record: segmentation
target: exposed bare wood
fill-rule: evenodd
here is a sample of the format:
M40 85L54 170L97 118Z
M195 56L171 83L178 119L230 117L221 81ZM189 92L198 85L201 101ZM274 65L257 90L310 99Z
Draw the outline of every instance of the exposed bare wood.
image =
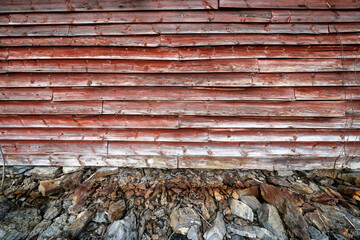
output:
M30 88L0 88L0 100L48 100L52 100L52 91L51 89L47 89L39 88L34 91L34 89Z
M299 116L318 117L325 116L330 117L345 116L346 101L327 101L285 102L261 102L211 101L207 102L199 101L118 101L104 101L103 112L105 114L153 115L197 115L220 116Z
M25 115L19 116L15 115L0 115L0 127L5 128L76 128L92 128L96 129L101 128L136 128L141 129L145 128L158 129L175 129L179 127L178 121L178 117L170 116L125 116L103 115L62 115L53 116L51 115L31 115L29 116Z
M3 114L101 114L102 108L102 102L59 102L37 101L0 101L0 115Z
M1 140L0 143L2 147L5 154L71 154L94 154L96 155L107 154L107 143L103 141L5 141Z
M180 116L180 128L221 128L225 129L230 128L257 128L262 129L269 128L274 129L285 128L296 129L300 128L304 129L319 128L335 128L339 129L343 128L354 129L360 128L360 117L355 116L351 117L339 117L333 118L319 117L315 118L283 117L274 117L270 118L266 117L212 117L190 116Z
M121 156L87 155L78 155L74 154L70 155L61 154L61 155L54 154L32 155L28 154L24 155L15 154L17 155L10 154L5 155L7 165L26 165L59 166L117 166L121 167L152 168L177 168L177 156L145 156Z
M104 129L60 128L0 128L0 140L38 140L85 141L117 141L150 142L334 142L359 141L360 137L360 132L357 130L350 130L344 129L340 130L312 129L307 130L301 129L294 130L290 129L251 129L192 129L162 130L150 129Z
M219 0L219 7L222 8L269 8L292 9L359 9L360 1L356 0L329 0L325 1L319 0L301 0L303 1L295 0L248 0L244 1L232 0Z
M265 143L242 142L238 143L193 143L169 143L131 142L109 142L108 151L109 155L146 156L148 155L159 156L198 156L221 157L249 157L253 158L266 157L292 156L313 157L337 157L345 152L354 150L359 146L359 142L338 143L330 142L320 142L302 143L285 142L275 143L277 142ZM358 157L359 151L356 151L353 156Z
M289 22L299 23L312 22L322 23L337 22L360 22L360 15L359 11L334 11L302 10L245 10L197 11L159 11L115 12L99 12L89 13L85 12L49 13L18 13L4 14L0 15L0 25L39 25L82 24L95 24L138 23L165 23L194 22L229 22L233 23L238 22L274 22L278 23Z
M142 73L146 72L151 73L166 73L170 72L175 73L194 73L221 72L258 72L258 59L241 59L239 60L220 60L184 61L166 61L144 60L26 60L0 61L0 72L6 73L7 72L70 72L107 73Z
M135 0L127 1L107 1L87 0L86 1L76 0L69 1L55 0L48 2L40 0L34 0L30 2L27 0L18 0L15 2L11 0L2 0L2 4L0 6L0 12L49 12L70 11L68 12L77 11L117 11L140 10L163 10L170 9L168 10L191 9L216 9L218 6L218 1L214 0L209 0L205 1L201 0L189 0L185 1L179 0L157 0L156 2L150 1Z
M246 73L212 73L190 74L170 74L166 73L158 74L114 74L110 73L104 74L95 73L91 74L87 73L14 73L0 74L0 87L6 88L7 87L74 87L127 86L183 86L187 87L191 86L200 87L238 87L261 86L271 87L298 86L360 86L357 72L332 72L320 73L266 73L262 74Z
M116 46L139 47L159 47L157 46L172 47L201 46L215 46L238 45L332 45L336 44L349 45L358 44L359 33L343 33L339 34L301 35L277 34L223 34L211 35L207 34L199 35L180 35L140 36L105 36L73 37L54 37L50 36L46 37L4 37L0 38L1 45L5 47L14 46Z
M18 37L29 36L33 37L48 36L99 36L97 35L108 36L137 35L179 34L320 34L335 33L360 32L360 23L336 23L336 25L330 24L322 24L318 23L314 24L305 23L291 24L285 23L281 24L265 23L214 23L210 24L202 23L155 23L151 24L141 23L136 24L110 24L88 25L47 25L25 26L5 26L0 29L0 37Z
M230 100L234 101L241 100L251 101L256 100L283 100L287 101L294 100L294 88L152 88L130 87L123 87L121 88L99 88L65 89L54 89L53 97L53 101L80 101L103 100L154 100L191 101L198 100L202 101L213 100Z
M9 48L3 49L0 53L0 60L16 60L47 59L112 59L135 60L195 60L218 59L231 59L254 58L357 58L360 54L360 46L300 46L232 46L218 46L220 47L178 48L130 48L108 47L37 47Z

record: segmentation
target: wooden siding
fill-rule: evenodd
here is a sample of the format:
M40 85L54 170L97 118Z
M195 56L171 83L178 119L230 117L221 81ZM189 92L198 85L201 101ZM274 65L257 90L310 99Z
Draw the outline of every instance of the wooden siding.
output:
M360 168L360 6L357 0L302 1L296 0L246 0L195 0L121 1L3 0L0 5L0 142L9 165L112 166L174 168L236 168L275 169Z

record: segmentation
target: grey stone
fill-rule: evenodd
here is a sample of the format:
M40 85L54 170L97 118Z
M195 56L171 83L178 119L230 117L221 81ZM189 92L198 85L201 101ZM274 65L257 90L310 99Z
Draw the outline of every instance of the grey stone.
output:
M58 216L61 212L62 210L61 205L57 205L53 206L47 209L44 215L44 219L51 220Z
M279 170L278 172L277 170L277 175L283 177L291 176L295 173L293 171L287 170Z
M0 220L4 218L11 210L12 209L13 209L15 205L10 201L7 198L3 197L4 198L0 198Z
M283 240L288 239L286 235L286 232L283 223L279 214L277 210L274 206L267 204L262 204L260 208L258 213L259 219L260 224L271 232L281 240Z
M230 201L229 203L232 214L242 218L246 220L253 221L254 215L254 214L251 208L246 204L241 201L234 199L230 199Z
M71 224L67 231L69 235L71 238L72 239L76 238L79 234L91 220L94 215L94 212L90 210L85 210L79 214L73 223L71 223Z
M252 210L256 211L260 208L261 204L256 197L252 196L240 196L240 200L250 207L252 208Z
M5 169L6 176L7 175L16 175L21 174L33 168L34 167L22 166L7 166ZM2 172L2 169L1 170Z
M106 223L108 222L107 217L105 213L106 212L98 211L97 211L95 215L95 216L92 221L96 222L97 223Z
M132 210L129 215L125 216L124 219L116 221L109 225L105 234L103 238L105 240L137 240L138 236L136 226L136 217Z
M41 220L40 210L33 208L29 208L31 209L19 210L13 211L7 214L0 223L0 239L4 240L17 239L24 239Z
M226 233L226 229L224 220L223 219L223 215L219 212L218 211L217 216L212 224L211 228L210 228L205 232L204 237L205 240L222 240L224 237Z
M95 173L95 177L98 178L99 178L111 175L118 174L119 170L119 168L117 167L102 167L98 169Z
M199 227L197 226L194 226L190 227L190 228L187 234L187 238L190 240L199 240Z
M54 178L60 174L61 172L61 168L59 167L36 167L29 171L29 173L30 175L36 178Z
M186 235L188 231L191 226L200 226L201 224L200 218L198 214L197 214L195 210L189 207L186 207L182 208L174 209L170 215L170 225L172 228L174 232Z
M309 226L308 230L310 235L311 240L329 240L329 237L314 227L313 226Z
M255 226L240 226L230 225L227 230L240 236L241 236L249 238L257 238L263 240L277 240L278 238L269 231L266 229L261 227Z
M39 235L41 233L45 231L52 223L52 221L50 220L44 220L40 222L30 233L27 237L28 239L32 239Z
M83 169L83 167L62 167L62 171L64 174L68 174L73 173L79 171Z
M63 237L62 235L65 231L65 229L68 223L67 221L68 219L68 215L64 213L55 219L53 223L44 231L40 234L37 240L43 240L50 239L54 239Z

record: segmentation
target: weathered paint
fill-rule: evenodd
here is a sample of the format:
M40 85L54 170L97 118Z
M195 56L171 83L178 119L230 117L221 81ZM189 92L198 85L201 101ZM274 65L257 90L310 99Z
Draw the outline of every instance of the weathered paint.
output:
M128 1L70 1L54 0L50 2L22 0L3 0L0 6L0 144L3 148L8 165L107 166L178 168L246 168L267 169L360 168L360 98L359 59L360 16L358 0L300 1L296 0L242 1L229 0L149 1L134 0Z

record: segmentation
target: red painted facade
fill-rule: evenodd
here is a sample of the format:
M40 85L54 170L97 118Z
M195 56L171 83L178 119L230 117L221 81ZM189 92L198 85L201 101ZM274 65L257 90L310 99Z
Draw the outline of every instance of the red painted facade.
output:
M67 166L90 165L175 168L247 168L270 169L360 168L360 51L360 1L356 0L285 0L246 0L211 0L105 1L53 0L49 1L3 0L0 5L0 141L8 165L60 165Z

